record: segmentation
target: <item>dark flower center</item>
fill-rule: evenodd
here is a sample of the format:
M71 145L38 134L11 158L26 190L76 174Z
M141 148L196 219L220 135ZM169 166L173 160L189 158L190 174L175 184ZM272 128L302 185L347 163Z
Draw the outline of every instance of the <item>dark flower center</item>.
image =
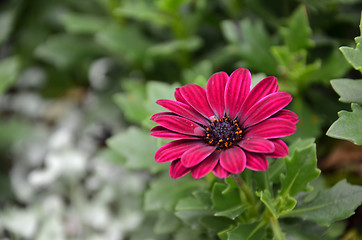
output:
M220 150L229 148L236 143L241 139L242 135L241 136L242 131L239 126L237 120L232 120L228 117L223 117L223 118L213 121L209 126L205 128L206 132L205 136L204 138L206 143L213 146L217 146L217 150Z

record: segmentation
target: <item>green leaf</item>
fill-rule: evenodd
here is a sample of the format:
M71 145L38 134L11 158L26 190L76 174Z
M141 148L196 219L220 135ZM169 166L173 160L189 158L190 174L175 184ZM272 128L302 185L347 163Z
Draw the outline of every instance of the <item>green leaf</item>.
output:
M162 107L156 104L156 101L160 99L174 99L174 93L176 88L180 86L178 83L169 84L161 82L151 81L147 83L146 92L147 90L147 100L146 107L150 113L150 114L154 114L158 112L162 112L166 110Z
M125 158L125 167L135 170L144 169L150 170L152 172L156 172L165 169L169 168L167 164L159 164L154 161L154 155L157 150L157 144L156 140L145 131L135 127L129 127L128 129L115 135L107 141L107 145L114 151Z
M208 232L212 231L219 232L223 231L230 228L230 227L234 226L234 221L230 220L230 219L225 217L209 216L205 216L200 219L200 222L207 228Z
M216 182L213 187L212 190L212 195L211 197L213 205L212 208L218 211L222 211L234 208L239 206L241 202L240 196L238 190L236 189L231 190L233 191L223 192L227 189L227 185L220 183Z
M180 226L180 222L174 214L173 212L165 211L160 211L158 215L158 219L154 227L154 232L157 234L162 234L175 232L179 227Z
M281 28L281 34L283 37L286 44L291 51L295 52L301 49L305 49L313 45L313 42L309 38L312 32L308 22L308 18L307 13L305 8L302 4L293 14L288 21L288 28Z
M127 120L136 123L140 123L150 116L149 112L145 106L146 102L146 88L144 82L138 81L134 79L125 80L125 78L122 82L122 86L125 92L114 94L113 98L115 102L123 112Z
M247 209L250 207L249 204L243 203L245 204L242 204L233 208L230 208L226 210L217 212L213 215L218 216L223 216L229 218L233 220L237 218L239 216Z
M10 57L0 61L0 95L16 80L18 73L20 65L19 60L15 57Z
M356 46L355 48L347 47L340 47L341 52L342 52L347 60L355 69L360 71L362 74L362 36L360 36L355 38ZM360 29L361 35L362 33L362 15L361 13Z
M147 50L147 54L148 54L153 57L161 56L169 58L169 57L182 51L194 51L198 49L201 46L202 42L200 38L196 37L193 37L188 39L174 40L169 42L165 42L155 45L154 45Z
M194 201L190 202L192 201L186 196L191 196L191 193L194 191L205 187L207 183L201 180L199 181L185 177L176 180L172 179L168 176L166 176L152 182L149 189L145 192L145 198L144 202L145 210L150 211L164 210L173 211L177 203L178 207L175 209L179 211L183 210L190 209L204 208L201 202L194 198ZM178 203L182 198L187 198L186 200L182 200L178 205Z
M362 145L362 107L356 103L352 103L351 107L353 112L341 111L338 114L339 118L331 125L326 134L327 135L334 138L349 140L358 145Z
M273 199L271 194L270 191L266 190L263 191L258 193L258 195L260 199L268 209L271 214L277 219L278 217L278 213L274 206Z
M67 31L70 33L83 34L93 34L103 29L107 24L107 19L93 15L87 14L71 13L67 13L62 16L62 23Z
M35 50L35 55L39 58L52 63L57 67L63 69L68 69L77 65L85 60L90 59L97 56L100 51L97 45L85 38L66 34L61 34L57 35L53 35L47 39L44 43L38 46Z
M231 231L227 233L228 237L228 240L241 240L239 239L248 240L255 240L266 239L265 236L265 229L260 223L256 222L256 223L249 224L245 224L239 223L237 227Z
M349 103L357 103L361 105L362 105L362 80L342 79L335 79L330 81L333 88L340 96L340 97L339 101Z
M310 181L318 177L321 171L317 168L316 147L314 143L313 145L305 148L297 149L292 153L292 156L285 158L286 164L286 175L281 181L282 184L281 195L288 196L294 196L298 193L304 191L309 191L312 189L307 185Z
M188 228L185 227L176 232L176 233L173 239L176 240L186 240L184 239L191 240L200 240L202 238L200 232L196 230Z
M275 159L270 165L267 171L268 173L269 182L270 180L272 183L276 183L280 181L280 176L285 170L285 161L282 159Z
M110 54L114 55L120 59L125 60L132 63L139 63L145 60L145 53L148 48L151 44L143 35L138 28L127 26L121 27L114 24L109 26L108 26L101 31L96 34L95 37L96 42L107 50L108 50Z
M321 191L314 200L299 205L292 211L284 215L286 217L299 217L305 220L310 220L315 222L321 225L329 226L332 222L344 219L354 214L354 210L362 203L362 187L349 184L346 180L342 180L330 189Z

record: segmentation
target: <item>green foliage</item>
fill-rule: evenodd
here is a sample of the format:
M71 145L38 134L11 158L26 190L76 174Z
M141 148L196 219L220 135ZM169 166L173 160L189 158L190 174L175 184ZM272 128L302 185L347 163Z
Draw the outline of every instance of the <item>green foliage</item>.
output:
M14 56L1 61L0 62L0 95L16 80L20 66L19 59Z
M153 157L157 149L157 141L146 132L138 128L131 127L124 131L119 133L108 140L107 143L110 148L117 153L124 159L124 163L127 168L136 170L143 169L148 169L152 172L157 172L169 167L165 164L154 164Z
M339 101L349 103L357 103L362 106L362 80L341 79L335 79L330 81L333 88L340 96L340 97Z
M355 38L356 43L356 47L355 48L347 47L341 47L340 49L349 63L357 70L359 70L362 74L362 37L360 36ZM361 16L360 29L361 35L362 33L362 13Z
M352 108L352 112L342 111L338 112L339 119L333 123L327 132L328 136L336 138L349 140L358 145L362 145L362 132L361 128L362 118L362 107L354 102L351 106Z
M354 186L349 184L344 180L342 180L333 187L329 189L321 191L314 199L308 202L298 205L293 211L289 213L284 215L285 216L300 217L306 220L310 220L318 223L322 225L329 226L333 222L346 218L352 215L357 207L362 204L362 186Z

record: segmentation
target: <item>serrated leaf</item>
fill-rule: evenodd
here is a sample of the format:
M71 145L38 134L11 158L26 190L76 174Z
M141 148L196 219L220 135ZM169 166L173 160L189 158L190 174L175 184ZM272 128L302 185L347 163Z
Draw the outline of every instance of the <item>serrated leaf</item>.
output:
M18 69L19 71L20 64L17 58L15 57L10 57L0 61L0 95L15 81L18 74Z
M270 191L266 190L263 191L258 193L258 195L260 199L268 209L271 214L277 219L278 217L278 213L274 206L273 199L271 195Z
M351 107L353 112L342 111L338 112L339 118L331 125L326 134L327 135L334 138L349 140L358 145L362 145L362 107L356 103L352 103Z
M227 233L228 237L228 240L241 240L239 239L248 240L256 240L265 239L265 228L260 225L261 224L257 222L255 223L249 224L245 224L239 223L237 227L231 231Z
M267 171L268 173L268 177L270 182L271 180L271 183L275 183L279 181L280 181L280 176L284 171L286 166L285 165L285 161L282 159L277 159L271 163Z
M170 179L169 175L164 177L152 182L150 188L146 191L145 196L145 203L144 201L145 210L150 211L164 210L173 211L176 205L181 200L179 199L187 198L187 196L192 196L191 193L196 190L202 188L206 187L206 182L202 181L197 181L184 177L176 180ZM195 202L190 203L188 198L188 202L182 201L182 205L177 207L177 209L181 210L180 207L185 208L190 208L203 207L202 203L198 202L201 205L194 206Z
M342 79L335 79L330 81L333 88L340 96L340 97L339 101L349 103L357 103L361 105L362 105L362 80Z
M136 170L137 169L146 169L152 172L157 172L164 169L168 168L168 164L157 164L154 159L154 155L157 150L157 143L156 139L149 135L149 133L139 128L133 127L129 127L128 129L115 135L107 141L107 145L114 151L125 158L124 166L130 169Z
M341 47L340 49L349 63L357 70L359 70L362 74L362 36L360 36L355 38L356 43L356 47L355 48L347 47ZM359 27L360 27L360 32L362 35L362 13L361 15L361 19Z
M286 165L286 172L285 177L281 180L282 184L281 195L288 196L294 196L298 193L304 191L309 191L311 190L308 184L309 182L319 176L320 171L317 167L316 148L315 144L310 146L302 149L296 149L291 157L285 157Z
M310 220L315 222L321 225L328 226L333 222L344 219L354 214L354 210L362 203L362 187L360 186L352 185L346 182L346 180L342 180L330 189L321 191L314 200L302 204L298 206L292 211L284 215L288 217L300 217L306 220Z
M305 49L313 45L313 42L309 38L311 34L311 29L309 25L307 13L305 8L302 4L293 14L288 21L288 28L281 28L281 34L283 37L286 44L291 51L295 52L301 49Z
M249 204L243 203L245 204L242 204L233 208L230 208L226 210L217 212L213 215L218 216L223 216L229 218L233 220L237 218L239 216L247 209L250 207Z

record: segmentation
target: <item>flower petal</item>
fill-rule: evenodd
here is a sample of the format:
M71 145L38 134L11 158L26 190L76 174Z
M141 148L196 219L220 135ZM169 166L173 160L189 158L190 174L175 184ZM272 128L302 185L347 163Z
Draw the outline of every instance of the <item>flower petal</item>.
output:
M267 96L258 101L257 103L253 105L243 117L246 121L240 120L244 123L241 125L245 128L246 127L254 125L264 120L283 108L291 102L292 98L290 94L289 93L281 92L277 92L279 93L274 93Z
M176 160L172 162L171 165L169 169L169 173L172 179L173 178L179 178L187 174L191 169L189 168L185 168L182 164L180 160Z
M265 155L263 154L254 153L246 152L246 159L247 157L246 166L247 168L256 171L266 171L269 165L268 161Z
M200 139L200 138L195 136L185 135L180 133L174 132L165 128L161 126L157 126L151 129L151 135L155 137L169 139Z
M271 118L264 121L247 129L246 129L244 137L247 138L261 138L270 139L284 137L292 134L296 132L296 128L295 124L294 124L289 121L282 119L275 119Z
M196 179L201 178L205 176L211 171L214 169L218 162L219 154L218 152L214 152L210 155L199 164L191 169L191 173L192 177Z
M155 121L153 120L160 116L174 116L176 115L170 112L159 112L161 113L157 113L151 116L150 120Z
M185 167L190 168L195 166L201 162L212 153L216 150L216 146L212 146L204 144L193 147L185 152L184 153L181 158L182 163Z
M177 101L165 99L161 99L157 101L157 104L171 111L176 114L186 118L188 119L204 125L208 125L209 121L196 111L195 109L188 105Z
M255 85L255 87L251 90L242 106L240 111L239 116L244 116L245 113L256 103L261 99L266 96L273 93L278 90L277 80L274 76L269 76L260 81L259 83Z
M180 91L180 88L176 88L174 94L174 96L176 100L185 104L189 105L187 101L185 100Z
M225 90L225 110L228 116L232 119L236 117L242 105L250 90L251 82L251 76L250 71L246 69L241 68L234 71L231 75L226 85Z
M207 92L207 98L210 106L214 112L218 117L218 118L222 118L224 116L225 106L224 99L225 87L229 77L228 76L225 72L220 72L213 74L209 79L207 85L206 94Z
M175 160L179 158L183 155L183 153L192 148L198 145L204 144L200 141L188 140L177 140L166 144L160 148L158 150L155 155L155 161L159 162L160 163L167 162Z
M289 152L288 147L282 140L278 139L273 139L269 141L272 141L275 147L275 151L272 153L266 154L266 156L274 158L279 158L287 156Z
M197 85L193 84L189 84L180 88L180 91L183 97L189 104L190 105L202 115L207 118L213 121L215 117L213 112L211 109L207 100L206 91L205 89Z
M220 152L220 165L227 171L234 174L240 173L245 169L246 163L246 157L244 152L241 148L237 147L233 147L231 148Z
M212 172L213 172L213 174L219 178L225 178L229 176L231 174L228 172L223 168L222 167L219 162L215 167Z
M160 125L172 131L189 135L197 136L201 136L204 135L204 130L200 125L185 118L177 116L173 116L171 115L169 116L159 116L154 119L153 120Z
M296 124L299 120L298 115L295 113L291 111L286 109L283 109L271 116L271 118L281 118L287 120L288 120L293 123Z
M255 138L247 138L242 140L237 144L242 148L250 152L263 153L270 153L274 152L275 148L273 143L270 141L265 139Z

